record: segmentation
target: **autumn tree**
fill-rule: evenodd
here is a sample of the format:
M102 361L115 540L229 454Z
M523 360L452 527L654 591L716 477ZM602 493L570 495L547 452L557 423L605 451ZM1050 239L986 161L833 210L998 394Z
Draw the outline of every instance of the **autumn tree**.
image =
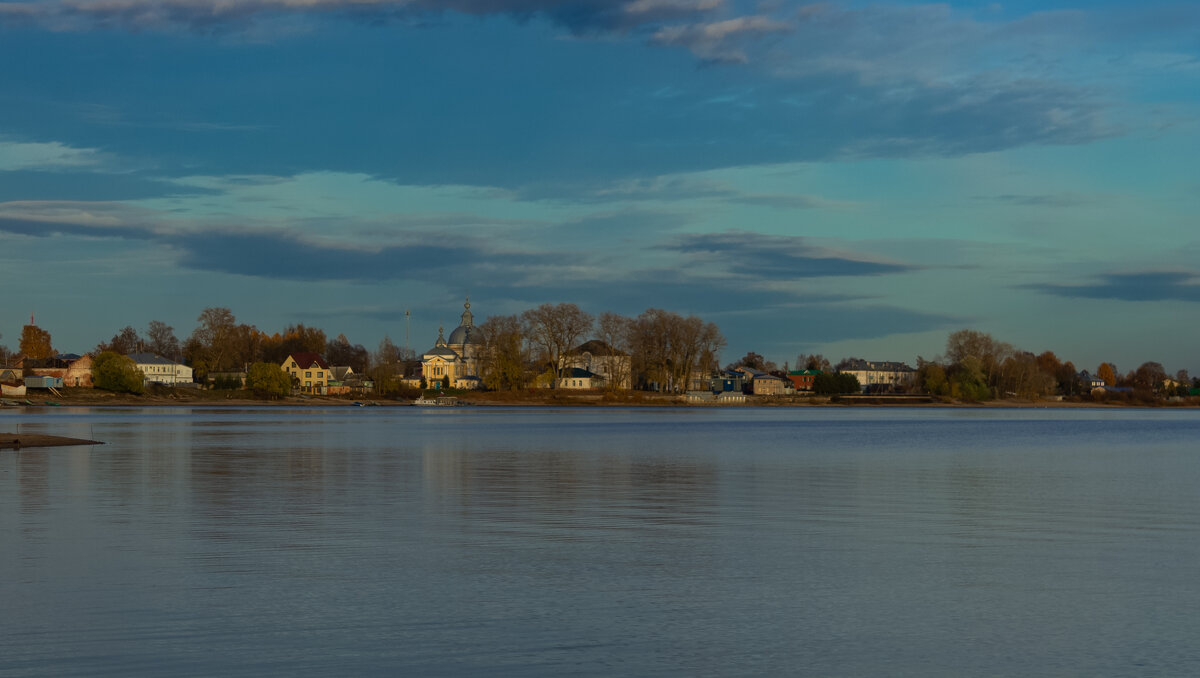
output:
M1080 393L1080 384L1077 369L1071 361L1067 361L1060 365L1055 375L1059 392L1065 395L1076 395Z
M593 316L572 303L551 304L547 303L524 312L521 317L524 333L530 343L540 349L549 371L554 377L552 383L557 387L557 378L563 366L564 357L572 349L579 344L586 335L591 332L594 322Z
M486 387L493 390L514 390L524 387L527 382L526 365L528 361L528 350L521 318L514 315L488 317L478 328L483 336L483 343L481 353L481 377Z
M154 354L174 360L178 360L181 356L181 348L180 343L174 332L174 328L158 320L152 320L149 324L147 331L146 349Z
M948 337L946 347L946 357L953 373L963 369L969 357L977 360L967 368L968 374L958 382L967 391L979 396L977 387L980 383L994 395L999 391L999 373L1004 361L1014 353L1014 348L1009 344L998 341L986 333L968 329L964 329L951 333ZM977 400L983 398L973 397Z
M282 334L277 333L264 339L262 351L264 361L280 364L291 354L298 352L324 353L328 342L324 331L320 329L307 327L302 323L288 326Z
M1115 385L1117 380L1117 373L1115 365L1104 361L1097 369L1096 376L1099 379L1103 380L1106 385L1111 386Z
M1045 351L1036 357L1036 363L1039 370L1052 377L1056 376L1061 365L1061 363L1056 355L1051 351Z
M936 361L928 361L918 355L915 382L916 388L929 395L942 396L951 396L951 387L944 367Z
M19 351L26 358L34 360L43 360L53 357L56 353L51 344L51 336L49 332L34 325L30 324L23 327L19 343Z

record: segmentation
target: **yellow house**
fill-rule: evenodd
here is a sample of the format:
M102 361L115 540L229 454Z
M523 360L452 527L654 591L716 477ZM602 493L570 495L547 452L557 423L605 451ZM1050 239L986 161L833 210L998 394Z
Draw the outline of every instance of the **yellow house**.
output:
M289 355L282 365L282 369L293 378L293 383L302 393L327 394L328 383L332 378L332 370L320 354L309 352L300 352Z

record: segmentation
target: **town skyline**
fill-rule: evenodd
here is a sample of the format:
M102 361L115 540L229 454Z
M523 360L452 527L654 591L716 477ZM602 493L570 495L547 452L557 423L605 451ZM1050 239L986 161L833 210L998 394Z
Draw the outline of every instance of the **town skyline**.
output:
M311 344L319 335L321 346L338 347L339 354L358 351L358 359L377 367L377 357L383 353L396 352L404 360L421 360L424 354L437 351L454 325L439 325L436 338L426 348L386 335L374 343L359 342L334 328L328 331L323 327L301 321L281 328L264 328L237 316L228 307L210 307L203 310L192 331L185 331L155 319L144 328L127 325L117 329L109 339L99 338L92 348L76 351L62 348L51 330L36 324L33 314L11 346L4 341L5 335L0 333L0 357L16 358L22 354L17 343L23 341L24 331L32 327L52 348L51 354L83 355L115 350L119 353L143 352L193 366L186 345L198 338L203 342L208 324L222 317L232 329L251 331L267 342ZM908 367L919 366L922 362L950 366L961 362L961 348L953 347L965 336L973 335L993 344L1000 356L1025 354L1040 361L1049 355L1054 363L1074 367L1074 373L1081 375L1109 370L1110 382L1133 379L1134 372L1156 365L1168 377L1191 374L1192 370L1146 357L1127 364L1110 360L1091 365L1083 363L1050 347L1034 350L1015 345L976 329L964 328L948 333L938 351L894 360L856 355L827 355L817 352L798 352L778 360L753 349L736 353L730 352L722 329L714 323L708 323L717 338L716 360L711 369L719 370L722 365L748 365L751 358L762 362L766 371L806 370L805 361L818 360L830 366L857 361L898 363ZM527 315L551 306L570 307L586 316L588 328L575 339L575 344L614 341L620 350L637 350L625 344L636 340L626 334L634 321L656 312L682 321L684 317L669 310L650 307L636 317L610 313L594 314L569 303L545 304L541 309L524 309L510 316L484 316L477 331L497 320L523 325L531 322ZM616 327L606 327L603 314L621 323L620 338L612 336ZM464 323L472 313L469 298L465 298L461 319ZM531 335L525 330L522 342L529 342L531 355L538 351ZM304 350L323 355L334 348L318 350L314 347ZM157 349L157 345L172 345L172 350ZM703 324L705 319L694 315L691 319ZM1180 377L1187 383L1191 376Z
M942 354L948 333L970 327L1036 355L1049 349L1084 370L1108 361L1127 371L1148 360L1200 374L1196 313L1200 299L1200 188L1193 172L1200 145L1200 9L1172 4L1013 2L760 4L717 0L457 2L450 10L422 1L296 3L132 0L122 3L0 2L0 103L0 343L14 349L31 311L63 351L83 353L125 327L164 321L185 339L203 308L228 306L239 320L269 331L304 322L372 349L385 335L401 346L410 310L409 348L419 353L434 344L439 326L453 327L468 294L480 319L560 301L632 317L650 306L715 322L727 339L723 363L754 351L781 365L800 353L909 362Z

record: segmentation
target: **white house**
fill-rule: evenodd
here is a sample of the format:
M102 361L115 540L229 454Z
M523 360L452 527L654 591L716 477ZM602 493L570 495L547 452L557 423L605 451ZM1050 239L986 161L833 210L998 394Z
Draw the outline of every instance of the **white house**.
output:
M863 391L893 390L898 387L906 386L912 382L916 371L904 363L888 361L869 361L857 359L851 359L849 363L838 370L841 374L851 374L856 377Z
M193 382L193 369L188 366L174 362L166 358L150 353L132 353L127 356L134 361L135 365L144 375L145 384L154 383L170 385L179 384L189 384Z

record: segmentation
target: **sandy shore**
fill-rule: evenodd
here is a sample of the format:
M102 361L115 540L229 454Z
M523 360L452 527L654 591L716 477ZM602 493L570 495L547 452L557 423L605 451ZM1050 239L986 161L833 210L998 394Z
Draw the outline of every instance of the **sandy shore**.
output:
M41 447L51 447L81 445L91 445L104 444L104 442L41 434L0 433L0 449L17 449Z

